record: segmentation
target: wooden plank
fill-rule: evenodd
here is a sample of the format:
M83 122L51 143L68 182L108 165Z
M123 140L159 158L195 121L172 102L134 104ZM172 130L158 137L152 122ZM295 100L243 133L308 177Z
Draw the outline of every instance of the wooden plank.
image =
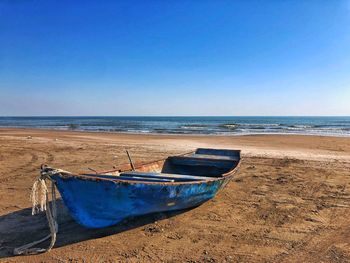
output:
M129 176L134 176L154 178L163 178L179 180L192 181L198 181L212 179L218 177L210 177L198 176L188 175L178 174L158 173L149 173L133 171L134 172L127 172L120 175L126 174L124 175Z
M219 160L213 159L201 158L185 157L180 156L176 157L171 157L167 158L171 161L172 164L176 165L195 166L202 166L215 167L219 168L228 169L232 167L236 161L230 160Z
M119 176L108 175L92 174L83 174L83 176L88 176L101 178L105 179L120 180L140 181L144 181L161 182L172 182L176 181L174 179L162 178L152 178L133 176L125 176L122 174Z
M240 154L240 150L222 149L218 149L202 148L198 148L195 152L195 154L213 155L220 156L227 156L238 157L239 159Z
M175 182L175 180L173 179L159 178L155 178L139 177L138 176L134 177L120 176L116 179L119 180L129 180L134 181L132 180L139 181L144 181L161 182ZM126 178L128 179L125 179Z
M231 161L238 161L240 158L237 156L229 156L217 155L201 154L194 154L190 156L188 156L193 158L208 159L218 160Z

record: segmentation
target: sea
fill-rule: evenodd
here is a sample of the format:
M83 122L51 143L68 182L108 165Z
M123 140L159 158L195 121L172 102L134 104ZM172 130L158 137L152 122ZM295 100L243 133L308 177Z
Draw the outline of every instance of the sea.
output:
M208 135L238 135L261 134L290 134L313 135L342 136L350 136L350 116L342 117L282 117L276 116L272 117L254 116L229 116L225 117L221 116L199 117L168 117L164 116L160 117L128 116L82 116L78 117L0 117L0 127L34 128L102 132L127 133L140 133L145 134L149 133L162 134L185 134Z

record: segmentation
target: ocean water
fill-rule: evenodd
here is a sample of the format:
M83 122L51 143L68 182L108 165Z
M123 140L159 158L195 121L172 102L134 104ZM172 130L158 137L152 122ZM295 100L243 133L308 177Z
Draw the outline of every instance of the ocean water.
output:
M0 117L0 127L14 127L37 128L67 130L96 131L134 133L182 134L204 134L227 135L258 134L296 134L317 135L350 136L350 117L213 117L110 117L90 117Z

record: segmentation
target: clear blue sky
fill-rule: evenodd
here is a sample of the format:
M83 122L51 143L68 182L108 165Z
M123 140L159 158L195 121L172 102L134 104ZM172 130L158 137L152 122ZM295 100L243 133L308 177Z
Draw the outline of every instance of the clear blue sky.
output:
M58 1L2 0L0 4L0 115L350 115L350 1L267 1L204 1Z

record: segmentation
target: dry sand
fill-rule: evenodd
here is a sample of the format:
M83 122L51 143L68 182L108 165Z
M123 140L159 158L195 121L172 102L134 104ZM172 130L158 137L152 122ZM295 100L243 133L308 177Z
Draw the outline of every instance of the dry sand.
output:
M0 261L5 262L350 262L350 138L303 136L193 136L137 135L16 129L0 129ZM240 170L232 182L212 200L197 208L181 213L159 214L137 218L111 228L96 230L85 229L72 220L63 205L59 201L59 231L57 243L51 252L38 255L12 257L13 248L46 235L48 231L44 215L31 216L29 197L31 186L41 163L76 172L86 171L87 167L97 169L108 169L115 165L128 162L124 149L128 148L135 161L159 159L170 155L186 152L198 147L209 147L243 149L243 162Z

